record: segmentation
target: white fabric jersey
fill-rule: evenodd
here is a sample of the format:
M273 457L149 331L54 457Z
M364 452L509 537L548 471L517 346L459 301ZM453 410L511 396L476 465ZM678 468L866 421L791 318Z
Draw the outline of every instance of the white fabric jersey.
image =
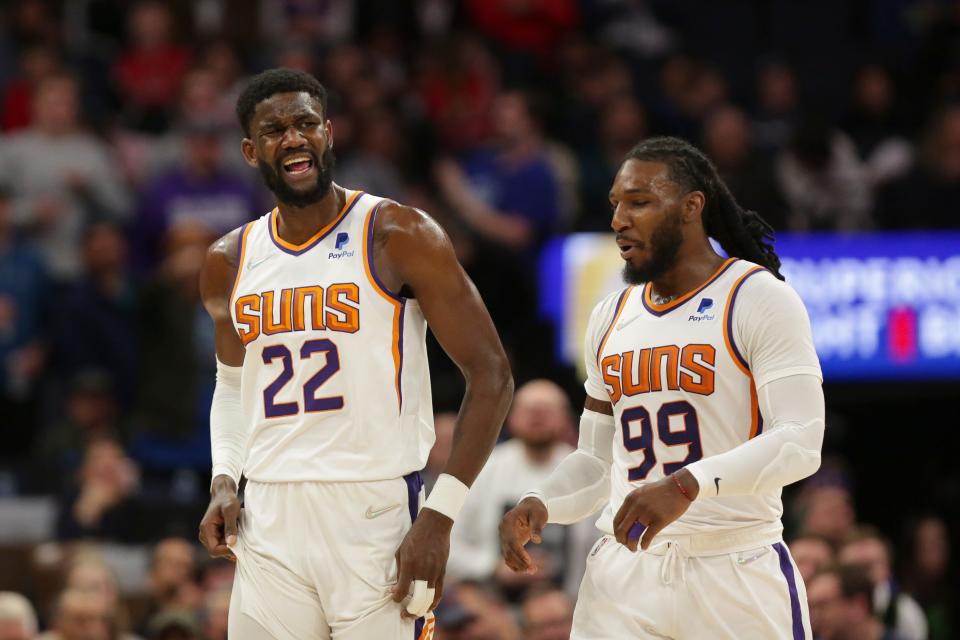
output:
M649 285L630 287L607 298L594 309L586 334L587 395L612 401L618 434L614 437L610 501L596 524L602 531L613 533L613 519L627 493L646 482L655 481L697 460L726 452L762 432L763 421L759 411L756 389L773 380L799 374L821 375L805 309L795 291L761 267L743 260L727 259L710 279L693 291L662 306L652 302ZM681 518L663 530L665 536L738 528L765 523L778 526L782 508L779 490L767 494L697 499Z
M277 235L277 209L242 228L236 280L230 302L235 327L246 348L241 383L242 408L251 423L244 472L249 479L260 482L317 481L369 481L396 478L423 468L434 439L430 385L425 343L426 322L416 301L394 295L378 281L372 262L374 220L383 198L348 190L346 204L335 220L299 247L284 241Z

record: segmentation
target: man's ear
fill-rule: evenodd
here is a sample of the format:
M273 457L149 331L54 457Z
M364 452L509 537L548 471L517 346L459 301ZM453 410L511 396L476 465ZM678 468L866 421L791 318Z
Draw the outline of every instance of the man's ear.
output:
M699 191L694 191L686 194L682 208L682 222L689 223L699 221L705 204L705 197L703 193Z
M245 137L241 142L241 151L244 158L248 165L253 168L258 168L258 162L255 145L251 139Z
M332 122L328 119L326 121L324 126L325 128L327 139L327 145L329 149L333 149L334 145L334 137L333 133Z

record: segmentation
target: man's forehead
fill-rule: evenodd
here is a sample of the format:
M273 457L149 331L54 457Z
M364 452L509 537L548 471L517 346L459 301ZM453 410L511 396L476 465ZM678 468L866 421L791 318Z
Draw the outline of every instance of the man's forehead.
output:
M614 187L627 191L634 190L642 190L667 189L674 185L667 164L655 161L646 161L630 159L624 162L617 174Z
M322 106L319 100L305 91L287 92L277 93L259 102L255 108L254 115L256 121L294 117L305 114L322 115Z

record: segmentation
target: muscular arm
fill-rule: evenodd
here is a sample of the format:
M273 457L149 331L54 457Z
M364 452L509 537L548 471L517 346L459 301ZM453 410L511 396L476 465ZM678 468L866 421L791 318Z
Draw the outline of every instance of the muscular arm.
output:
M460 369L466 381L466 391L455 428L452 451L445 471L469 487L478 475L494 445L512 397L513 383L507 359L490 317L476 289L458 262L448 238L436 222L418 210L393 204L385 204L377 214L375 233L375 267L383 280L394 291L409 290L418 302L430 328L444 350Z
M442 481L450 480L448 486L459 492L473 483L492 450L512 397L513 383L507 359L488 313L476 289L457 261L449 239L436 222L420 211L394 204L384 204L377 214L374 230L374 267L390 291L409 294L416 298L427 322L442 347L460 369L466 381L466 391L455 427L452 450L444 472L454 479L441 477L431 496L397 551L398 579L393 591L394 601L401 602L412 587L411 598L405 609L406 615L418 616L437 605L441 597L453 518L429 506L439 506L442 500L434 501ZM445 512L453 515L458 505Z

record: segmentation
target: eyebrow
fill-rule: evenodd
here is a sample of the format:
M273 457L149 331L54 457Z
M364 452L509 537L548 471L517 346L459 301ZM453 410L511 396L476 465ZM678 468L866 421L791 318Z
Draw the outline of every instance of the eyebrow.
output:
M623 190L624 195L632 195L642 193L650 193L650 190L645 188L636 187L634 188L629 188ZM608 198L613 198L615 193L611 190L608 194Z

